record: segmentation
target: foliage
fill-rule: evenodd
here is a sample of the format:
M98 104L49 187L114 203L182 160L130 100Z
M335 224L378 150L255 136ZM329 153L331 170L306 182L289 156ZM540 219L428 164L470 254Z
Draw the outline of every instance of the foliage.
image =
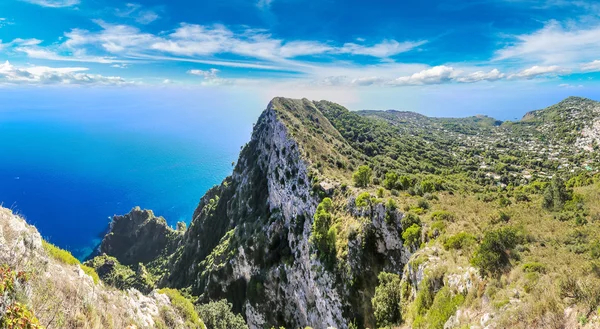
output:
M412 213L408 213L402 218L401 223L402 227L405 229L411 227L412 225L416 225L420 226L422 225L421 220L416 214Z
M369 166L365 165L361 165L358 169L353 175L353 179L355 186L360 187L366 187L370 184L372 175L372 170Z
M333 204L331 198L325 198L318 206L314 218L310 240L316 248L318 250L320 259L330 268L332 267L336 257L336 251L337 229L333 224L332 214L330 213L333 209Z
M185 321L186 328L199 329L206 329L205 325L196 312L192 303L192 302L182 295L178 290L169 288L163 288L158 292L168 296L174 308L175 308Z
M378 327L386 327L400 324L402 320L401 307L401 279L399 275L393 273L381 272L378 276L379 285L375 288L375 294L372 300L372 303L374 314Z
M447 211L442 211L444 210L440 211L435 211L431 214L431 218L433 221L444 220L442 221L452 222L456 220L456 216L452 213Z
M402 238L404 241L404 245L407 246L416 246L420 245L421 237L421 228L420 226L416 224L412 224L408 229L404 230L402 234Z
M24 304L16 302L11 305L6 309L6 313L0 318L0 328L5 329L43 329L38 320L28 308Z
M542 204L544 208L553 211L558 211L562 210L566 202L571 199L571 195L567 189L565 184L563 180L557 175L555 175L550 184L546 188L544 192L543 199L543 204Z
M234 314L232 311L232 305L225 300L218 301L200 305L197 308L199 316L202 318L207 328L212 329L249 329L243 318L240 314Z
M473 235L466 232L460 232L455 235L449 237L445 240L443 245L446 250L455 249L462 249L470 247L476 243L476 237Z
M451 316L454 315L459 306L464 302L464 296L459 294L452 294L448 287L442 287L436 294L426 315L418 316L413 323L413 328L443 329L444 325Z
M0 267L0 311L4 311L4 314L0 315L0 328L5 329L41 329L43 328L31 310L25 305L19 302L15 301L17 293L16 286L23 285L30 279L30 274L22 271L16 272L12 270L9 266L4 265Z
M479 267L482 275L489 275L496 276L503 272L510 264L510 260L515 257L515 248L518 244L523 242L522 235L514 228L510 227L506 227L500 229L486 232L482 242L471 261L473 265Z
M79 260L73 256L71 253L56 246L44 240L42 240L43 247L50 256L55 259L65 264L70 265L79 265L81 270L92 278L96 285L99 281L99 277L94 268L81 264Z
M75 265L80 264L80 261L76 258L69 252L58 247L44 240L42 240L43 247L50 256L55 259L65 264L70 265Z

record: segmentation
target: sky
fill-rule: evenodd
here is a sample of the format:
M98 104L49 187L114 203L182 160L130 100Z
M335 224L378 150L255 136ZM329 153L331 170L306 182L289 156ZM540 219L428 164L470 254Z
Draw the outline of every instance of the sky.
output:
M112 0L2 0L0 4L0 89L21 91L26 99L50 88L58 97L105 97L119 90L136 90L135 94L158 94L199 100L199 94L214 101L216 97L248 100L238 111L254 111L264 107L270 98L277 96L333 100L353 110L393 108L440 116L459 116L483 113L505 120L521 116L524 112L553 104L571 94L600 100L600 5L596 1L538 0L443 0L397 1L218 0L214 1L150 0L127 2Z

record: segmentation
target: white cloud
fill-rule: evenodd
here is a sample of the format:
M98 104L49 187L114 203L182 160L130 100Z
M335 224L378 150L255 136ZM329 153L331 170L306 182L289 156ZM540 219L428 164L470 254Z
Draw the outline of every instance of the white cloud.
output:
M128 18L132 18L137 22L141 24L149 24L155 21L161 17L153 10L145 9L142 5L135 3L127 3L124 8L119 8L115 10L115 15L119 17Z
M583 88L583 85L578 85L564 84L560 84L559 87L564 88L572 89L575 88Z
M84 50L80 50L75 52L68 55L62 55L57 53L57 52L39 47L31 46L21 46L14 49L15 51L25 53L29 58L59 61L84 62L93 63L111 64L112 63L123 63L127 62L127 61L109 57L91 56L86 55Z
M451 81L455 77L457 73L453 67L446 66L442 65L443 66L436 66L413 74L409 76L405 76L399 77L389 82L390 85L398 86L413 85L438 84Z
M257 7L261 9L266 9L270 8L270 7L274 0L258 0L256 4Z
M139 28L127 25L109 24L102 20L94 20L102 29L98 31L75 29L65 33L65 40L58 46L73 52L85 49L108 52L112 55L137 57L152 56L181 56L203 60L223 54L232 54L246 58L253 58L263 62L258 65L265 65L265 62L285 64L287 66L301 66L306 65L292 59L303 56L312 56L326 54L334 55L339 54L362 55L384 58L403 52L409 51L425 43L425 41L413 42L398 42L394 40L388 40L370 46L348 43L340 47L317 41L305 40L298 40L286 41L274 37L265 30L247 28L239 31L234 31L222 25L212 25L208 26L184 23L170 33L162 33L154 34L142 32Z
M519 79L517 78L526 79L532 79L541 76L557 76L567 74L571 72L558 66L554 65L555 66L534 66L511 75L507 78L512 79Z
M190 70L186 73L190 74L204 77L206 79L217 78L217 74L219 71L218 69L212 68L208 70L202 70L196 69Z
M501 73L498 69L493 69L488 72L481 71L477 71L464 76L457 77L455 81L466 83L472 83L482 81L496 81L504 78L505 74Z
M581 65L581 67L582 71L587 72L596 72L600 71L600 60L594 60L594 61L587 63Z
M78 5L80 2L80 0L22 0L30 3L39 5L45 7L57 8L64 7L68 7Z
M496 52L495 60L521 60L527 62L534 62L541 63L545 65L566 64L570 64L583 61L589 61L596 57L600 51L600 25L596 24L568 25L562 24L556 21L550 21L543 28L532 33L513 36L515 41L510 45Z
M56 68L44 66L39 66L17 67L7 61L3 64L0 64L0 83L17 84L57 84L92 85L121 85L129 83L120 77L110 76L104 76L95 74L83 73L89 69L82 67L74 67Z

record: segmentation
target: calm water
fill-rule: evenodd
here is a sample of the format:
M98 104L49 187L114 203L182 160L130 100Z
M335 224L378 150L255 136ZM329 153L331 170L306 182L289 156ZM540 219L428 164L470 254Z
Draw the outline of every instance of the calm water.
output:
M154 210L155 214L163 216L172 226L178 221L189 222L194 209L205 191L229 175L240 148L249 138L253 122L260 111L257 107L250 113L232 118L228 109L208 109L193 102L180 102L177 110L147 101L142 104L130 99L120 102L116 99L105 104L89 104L85 102L64 102L55 100L51 108L21 103L13 107L5 106L0 109L0 202L22 215L40 231L45 238L62 247L71 250L76 257L83 258L88 254L106 229L112 215L126 213L135 206ZM121 105L120 111L109 111Z

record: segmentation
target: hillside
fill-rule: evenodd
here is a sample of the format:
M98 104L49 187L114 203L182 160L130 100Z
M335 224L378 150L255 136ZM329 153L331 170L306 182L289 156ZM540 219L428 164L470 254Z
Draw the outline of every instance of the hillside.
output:
M133 291L141 298L164 299L158 291L178 291L183 300L193 301L200 316L210 329L204 305L227 299L234 312L242 315L249 328L440 328L594 328L599 326L600 288L600 189L597 144L600 128L600 102L571 97L554 106L526 114L520 122L502 122L483 116L464 118L429 118L415 113L395 111L350 111L332 102L274 98L257 121L250 141L243 147L232 174L202 197L188 227L168 228L165 220L139 208L124 216L115 216L97 257L85 263L100 276L99 291L110 291L117 301ZM158 325L124 317L120 323L152 328ZM35 315L43 311L33 305Z

